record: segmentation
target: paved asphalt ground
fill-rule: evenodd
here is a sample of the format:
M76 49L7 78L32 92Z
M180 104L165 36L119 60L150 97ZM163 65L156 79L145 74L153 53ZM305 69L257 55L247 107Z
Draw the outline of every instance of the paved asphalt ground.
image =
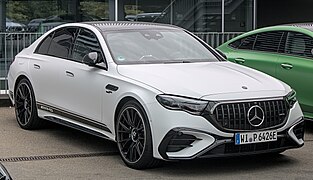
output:
M202 159L190 161L167 163L158 168L140 171L131 169L126 167L117 153L117 149L115 143L102 139L68 128L57 125L52 125L45 129L33 131L21 130L16 122L13 108L5 107L0 107L0 160L6 167L14 179L169 179L173 180L190 179L313 179L313 122L306 123L305 144L301 149L290 150L276 156L259 156L228 158L210 159Z

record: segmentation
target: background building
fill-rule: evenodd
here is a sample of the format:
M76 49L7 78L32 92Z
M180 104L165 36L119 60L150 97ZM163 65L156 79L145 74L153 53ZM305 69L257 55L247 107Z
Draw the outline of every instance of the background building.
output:
M0 94L6 93L7 86L6 79L8 68L17 53L30 44L43 33L56 26L65 23L71 22L108 20L115 21L141 21L173 24L185 28L199 36L214 47L239 34L256 28L261 27L278 24L313 21L313 15L310 10L313 5L313 0L300 0L296 1L292 0L0 0Z

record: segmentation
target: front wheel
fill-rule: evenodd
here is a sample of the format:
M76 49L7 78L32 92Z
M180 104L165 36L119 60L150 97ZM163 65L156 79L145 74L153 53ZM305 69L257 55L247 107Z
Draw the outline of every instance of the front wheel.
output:
M131 100L124 104L119 113L116 124L116 138L120 155L127 166L136 169L143 169L155 167L159 164L159 160L153 158L152 137L149 122L146 114L144 110L140 104L136 100Z

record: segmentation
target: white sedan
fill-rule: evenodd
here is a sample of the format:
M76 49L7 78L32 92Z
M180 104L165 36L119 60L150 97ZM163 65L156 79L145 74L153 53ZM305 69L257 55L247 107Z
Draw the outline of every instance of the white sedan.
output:
M137 169L149 168L157 165L162 160L178 160L222 156L230 156L266 153L279 153L287 149L303 147L303 115L295 96L295 92L287 85L280 81L255 70L225 61L221 55L201 40L186 30L174 26L150 23L122 22L87 22L61 25L49 31L17 55L10 68L8 76L10 98L15 106L16 119L22 129L37 129L47 120L78 129L117 142L120 155L127 166Z

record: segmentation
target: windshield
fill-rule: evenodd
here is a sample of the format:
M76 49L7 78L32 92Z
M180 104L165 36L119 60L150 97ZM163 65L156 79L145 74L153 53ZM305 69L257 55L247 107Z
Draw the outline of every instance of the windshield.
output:
M199 41L187 33L181 30L132 30L130 31L124 31L106 32L104 35L114 60L118 64L133 64L156 63L174 63L197 62L218 61L216 57Z

